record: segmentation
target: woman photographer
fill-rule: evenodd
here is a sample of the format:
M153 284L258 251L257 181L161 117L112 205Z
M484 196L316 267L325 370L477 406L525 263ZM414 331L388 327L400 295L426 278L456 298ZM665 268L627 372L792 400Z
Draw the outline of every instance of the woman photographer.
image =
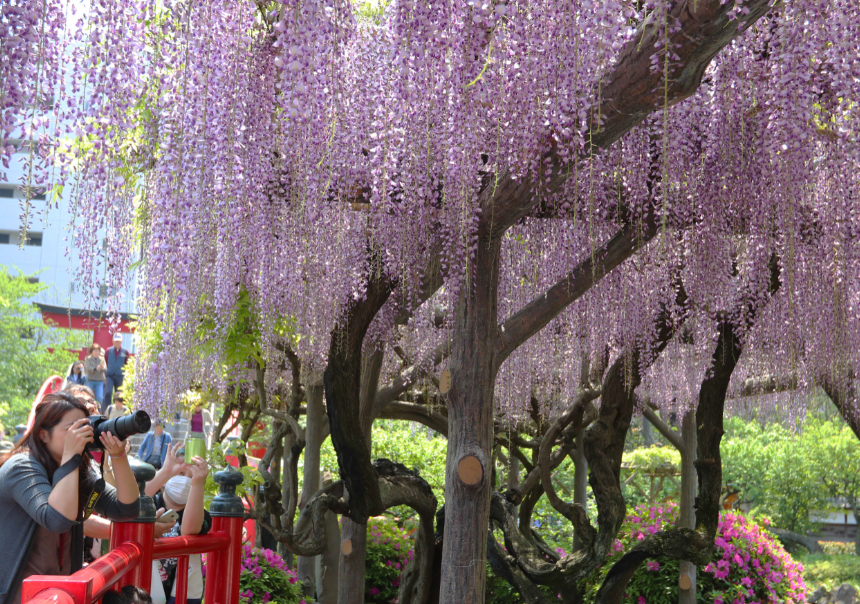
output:
M97 482L86 447L95 437L87 418L88 412L84 403L67 392L46 395L36 408L33 425L23 436L15 449L0 462L0 532L3 536L4 546L0 553L0 604L18 604L21 600L22 582L30 575L67 575L75 570L72 566L72 559L80 560L83 552L83 532L71 530L85 515L85 506ZM95 511L112 520L128 520L136 518L139 512L139 492L125 453L125 443L108 432L100 436L101 445L112 458L117 485L116 489L106 485L94 505Z

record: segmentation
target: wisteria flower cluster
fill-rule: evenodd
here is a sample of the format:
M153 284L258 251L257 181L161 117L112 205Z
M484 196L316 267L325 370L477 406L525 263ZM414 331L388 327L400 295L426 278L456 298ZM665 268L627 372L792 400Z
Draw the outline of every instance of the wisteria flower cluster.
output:
M762 526L740 513L728 512L720 517L713 561L697 572L697 590L707 601L718 604L800 604L805 601L807 589L802 577L803 565L794 561L773 535ZM635 543L658 531L672 528L677 517L677 506L671 503L660 507L639 506L627 518L615 543L613 554L582 583L587 595L594 595L609 569ZM648 561L639 567L627 586L625 604L670 604L677 602L679 562L669 557Z
M542 158L557 148L565 182L554 194L535 188L542 214L530 213L505 235L499 265L498 314L503 321L535 298L626 225L658 212L662 234L512 354L500 371L495 395L501 412L516 416L532 400L563 401L579 388L581 358L623 354L632 345L652 342L655 309L688 310L684 342L673 342L642 385L670 404L688 408L709 364L717 327L746 279L755 295L732 321L745 326L743 314L768 301L766 269L776 255L784 285L748 335L742 374L793 373L801 383L813 383L824 368L847 367L860 374L860 216L857 212L860 166L860 78L860 5L853 0L796 0L781 2L712 59L696 93L676 104L666 104L602 153L590 153L589 139L611 70L648 27L674 32L673 0L506 1L425 3L395 0L376 13L364 3L279 0L261 13L253 4L216 0L98 0L75 16L76 2L11 0L3 4L2 32L8 40L0 65L0 163L7 164L26 145L26 190L50 187L68 197L76 217L73 246L80 255L81 285L96 292L99 280L123 290L137 251L141 326L159 336L138 356L137 403L152 408L172 406L191 383L209 380L228 355L216 349L202 360L186 353L198 342L197 326L212 317L215 337L228 332L240 296L247 295L263 342L262 358L273 368L283 365L281 322L289 316L302 366L320 370L343 307L364 295L369 274L385 274L397 282L397 299L370 330L380 337L428 342L427 322L418 320L400 333L392 327L397 311L417 303L422 276L440 266L446 284L431 303L450 316L469 277L478 243L476 228L492 207L479 199L501 185L549 177ZM657 71L677 61L673 48L658 44L649 59ZM683 281L687 302L675 309L676 277ZM24 222L35 206L29 192L21 210ZM742 2L724 3L742 20Z
M365 594L365 602L372 604L389 604L396 601L400 583L400 576L407 566L414 558L412 540L408 533L389 520L374 518L368 524Z

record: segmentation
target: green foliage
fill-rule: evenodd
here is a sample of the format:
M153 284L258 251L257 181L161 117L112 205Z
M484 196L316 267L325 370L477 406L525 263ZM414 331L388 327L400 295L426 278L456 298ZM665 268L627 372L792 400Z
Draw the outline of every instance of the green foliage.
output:
M851 555L855 554L855 547L854 543L850 542L826 541L818 541L819 544L825 554L832 555Z
M798 557L804 568L803 576L810 589L814 589L820 586L824 586L831 590L843 582L849 582L860 590L860 557L853 555L812 554Z
M672 445L662 446L641 447L624 453L623 458L622 475L623 493L626 503L630 506L650 504L649 496L652 485L652 478L646 475L650 472L669 471L680 471L680 453ZM665 501L678 498L678 488L669 477L655 476L653 480L653 489L659 489L655 495L655 501ZM675 480L680 483L680 477L675 476ZM628 479L633 479L625 484Z
M368 521L366 569L365 600L366 604L388 604L397 598L400 573L413 558L412 539L394 523L386 519L372 518Z
M486 567L485 602L496 604L521 604L523 601L516 589L503 579L495 575L489 562Z
M240 440L215 444L207 453L206 460L210 467L210 471L205 484L204 503L207 510L212 500L219 492L219 486L214 480L214 474L227 468L228 464L226 460L227 455L237 456L244 453L245 445ZM249 466L238 468L243 475L244 480L236 489L236 494L244 499L245 494L251 491L254 485L262 485L264 480L257 470Z
M818 528L809 518L809 511L826 507L826 492L822 487L821 476L817 459L826 444L804 435L794 433L779 424L769 424L763 428L756 422L745 422L737 417L727 421L727 432L721 445L724 481L743 491L743 500L753 502L756 510L770 517L775 526L801 533Z
M804 424L801 439L805 447L813 453L809 456L813 471L819 478L827 496L834 498L843 498L853 505L860 499L860 466L857 462L860 457L860 441L849 427L843 423L839 423L810 419Z
M444 504L445 462L447 451L447 439L438 435L428 437L427 429L408 422L389 420L378 420L373 424L372 441L372 459L385 458L401 463L410 469L417 470L430 485L440 507ZM330 471L336 480L339 475L336 455L329 438L322 445L320 459L321 469ZM398 508L392 512L400 517L411 517L412 511L408 508ZM303 458L299 467L303 466Z
M627 465L632 468L644 470L671 469L680 470L681 458L680 453L674 447L668 446L662 447L645 447L636 449L623 454L623 464Z
M26 421L37 393L45 380L52 375L66 376L70 364L78 358L78 352L82 347L91 343L92 333L59 328L45 324L38 310L28 300L47 288L45 284L28 282L30 277L10 271L10 267L0 265L0 414L3 424L10 427Z

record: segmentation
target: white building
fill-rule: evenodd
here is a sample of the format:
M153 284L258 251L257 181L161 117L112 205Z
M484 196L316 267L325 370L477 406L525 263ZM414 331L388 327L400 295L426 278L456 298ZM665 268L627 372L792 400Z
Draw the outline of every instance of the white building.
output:
M31 202L30 224L26 234L26 241L21 245L21 225L22 205L25 199L21 184L26 182L26 169L29 152L26 146L17 141L17 150L7 173L6 182L0 181L0 264L12 267L23 274L32 275L48 287L33 300L40 308L46 318L50 318L63 327L92 330L95 341L106 347L112 343L105 321L107 290L104 286L89 298L96 301L87 305L87 296L76 279L77 253L68 251L72 238L69 228L73 221L68 198L60 199L58 208L48 208L49 201L44 194L37 195ZM125 293L122 310L124 320L135 313L133 283ZM123 347L134 353L134 341L123 320L120 330L123 334ZM75 190L69 182L64 191ZM83 228L79 219L74 228Z

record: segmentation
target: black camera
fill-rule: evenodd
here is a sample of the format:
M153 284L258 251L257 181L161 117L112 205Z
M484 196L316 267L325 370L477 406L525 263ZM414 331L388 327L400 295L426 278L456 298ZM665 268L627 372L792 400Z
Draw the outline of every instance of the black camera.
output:
M133 435L138 434L145 433L150 430L151 422L149 415L143 410L119 418L109 419L104 416L90 416L88 420L93 429L94 435L94 441L88 444L86 448L90 451L95 451L104 450L104 447L100 440L101 433L111 433L119 439L124 440Z

